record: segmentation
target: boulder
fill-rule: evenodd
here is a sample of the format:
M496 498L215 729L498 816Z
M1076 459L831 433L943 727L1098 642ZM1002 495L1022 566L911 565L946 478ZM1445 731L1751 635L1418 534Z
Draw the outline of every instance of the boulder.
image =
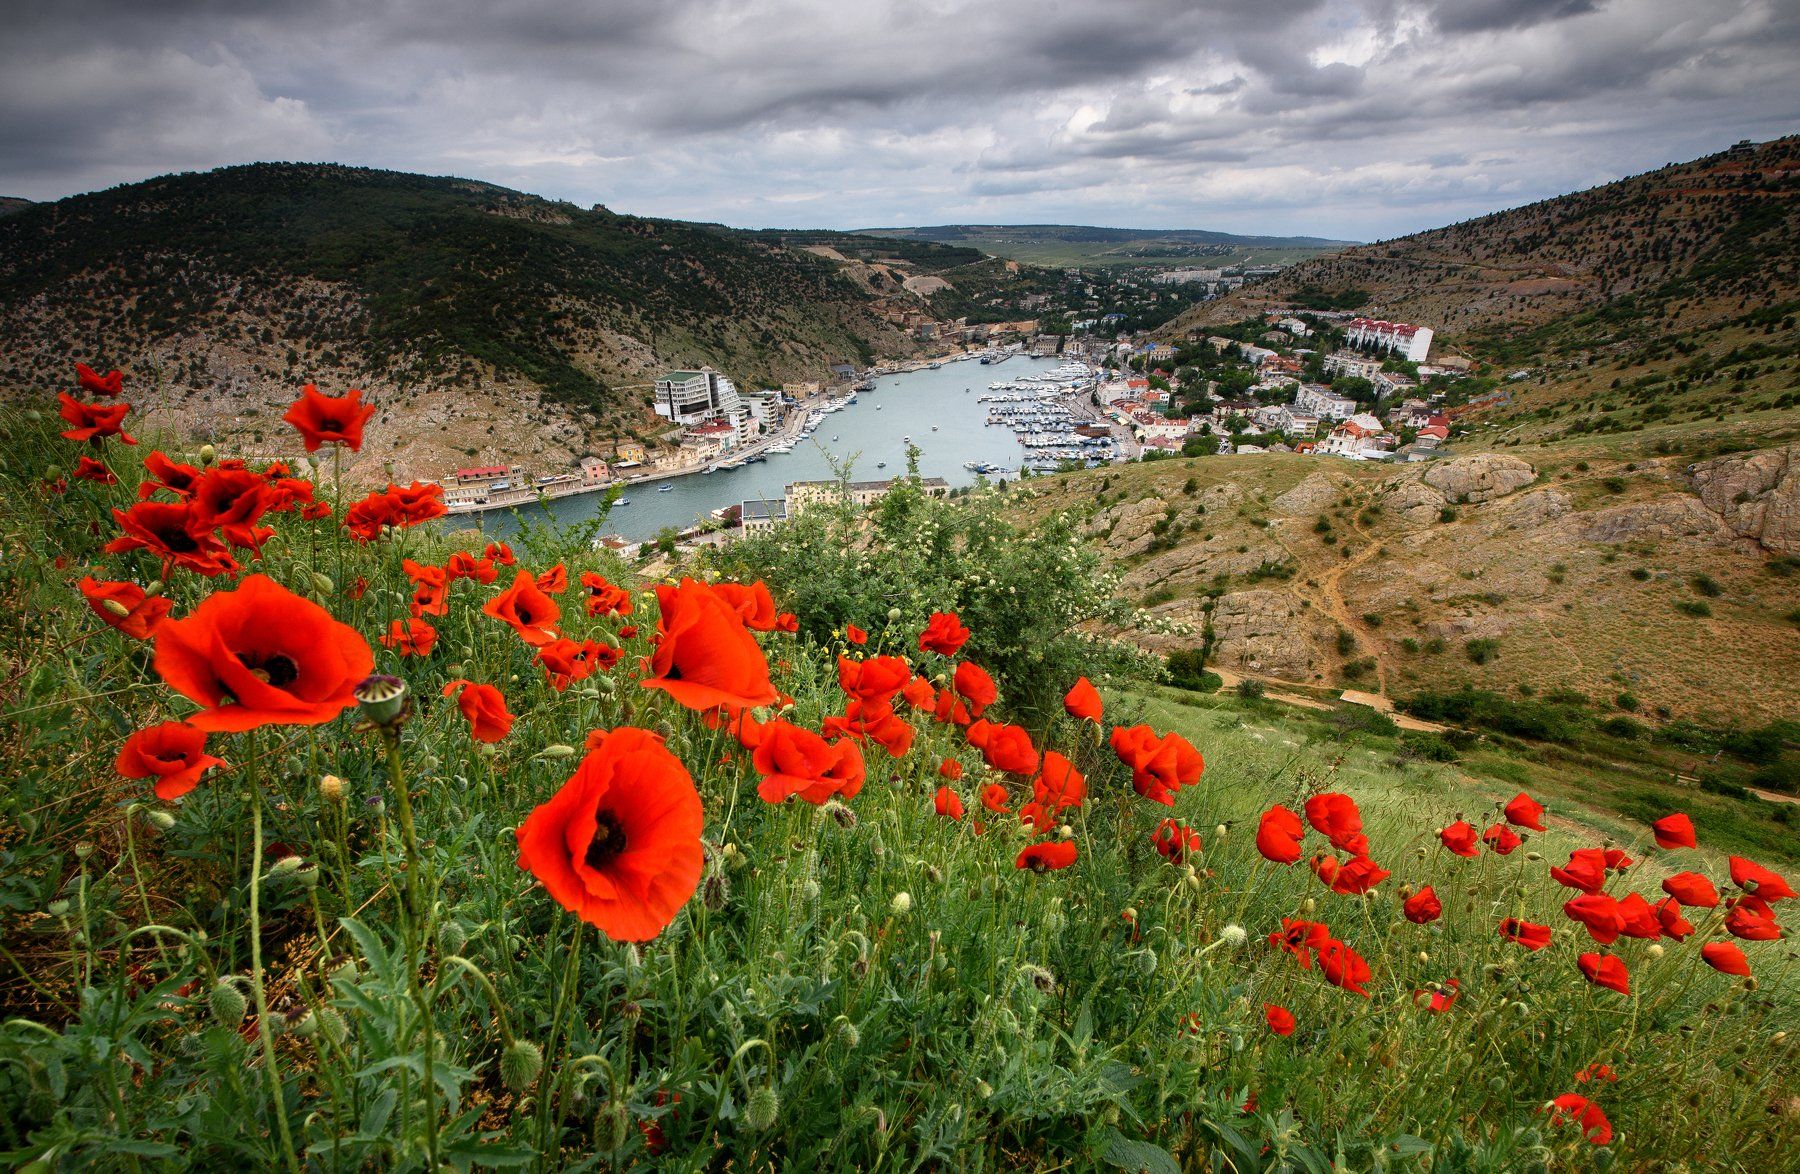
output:
M1306 631L1312 625L1293 593L1276 589L1247 589L1219 597L1211 618L1215 639L1213 661L1226 669L1244 669L1295 679L1310 678L1317 656L1313 642Z
M1441 510L1449 503L1442 492L1418 480L1407 480L1395 488L1383 503L1385 509L1400 519L1404 525L1415 527L1433 525L1439 523Z
M1443 493L1450 503L1479 503L1506 496L1532 483L1536 478L1535 468L1518 457L1493 453L1479 453L1445 460L1433 464L1423 475L1424 482Z
M1529 529L1564 516L1572 507L1570 497L1558 489L1548 488L1525 494L1502 507L1501 517L1506 527L1514 529Z
M1624 505L1594 512L1581 518L1575 535L1582 541L1613 544L1643 540L1662 541L1685 538L1723 539L1731 536L1721 520L1698 500L1686 495L1672 495L1643 502Z
M1736 535L1754 540L1771 552L1792 555L1800 554L1800 444L1781 448L1719 457L1690 467L1689 474L1702 503Z

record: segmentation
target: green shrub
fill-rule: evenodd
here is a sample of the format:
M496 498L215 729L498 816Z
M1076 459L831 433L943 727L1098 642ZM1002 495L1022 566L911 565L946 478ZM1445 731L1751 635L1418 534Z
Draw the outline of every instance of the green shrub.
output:
M1476 638L1468 641L1465 645L1465 651L1469 660L1478 665L1485 665L1499 656L1500 643L1496 638Z
M1717 581L1708 574L1702 573L1693 576L1690 580L1690 585L1696 593L1711 598L1716 598L1724 594L1724 589Z
M1458 758L1458 750L1449 740L1439 734L1427 731L1403 731L1400 736L1401 745L1410 756L1431 761L1452 762Z
M1679 600L1674 603L1675 609L1691 617L1702 618L1710 617L1713 613L1711 607L1704 600Z
M1600 731L1611 736L1627 740L1639 740L1646 734L1647 730L1643 723L1627 716L1619 715L1602 721L1598 727Z

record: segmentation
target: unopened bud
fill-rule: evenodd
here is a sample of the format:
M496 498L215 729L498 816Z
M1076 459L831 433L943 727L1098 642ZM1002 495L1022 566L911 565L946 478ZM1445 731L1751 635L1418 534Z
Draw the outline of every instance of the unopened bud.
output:
M541 1050L534 1043L524 1040L517 1040L503 1052L500 1064L500 1073L503 1085L515 1094L522 1093L535 1081L542 1068L543 1060Z
M535 757L543 759L561 759L571 757L575 754L574 748L566 744L553 744L542 748Z
M221 981L213 986L208 996L208 1004L214 1018L220 1025L234 1029L242 1022L247 1010L247 999L231 981Z
M909 892L902 891L895 893L889 905L895 915L903 915L909 912L912 907L913 900Z
M753 1131L762 1132L774 1126L779 1114L779 1098L772 1088L762 1085L751 1094L746 1105L745 1116L746 1123Z
M175 825L176 819L174 815L166 811L158 811L149 812L146 819L159 830L169 830Z
M216 460L217 454L215 447L209 443L201 446L198 453L199 459L203 466L209 466Z
M120 618L129 617L131 613L130 609L116 599L105 599L102 605L110 614Z
M341 803L346 795L347 785L344 780L334 774L328 774L321 777L318 785L321 796L327 801L333 803Z

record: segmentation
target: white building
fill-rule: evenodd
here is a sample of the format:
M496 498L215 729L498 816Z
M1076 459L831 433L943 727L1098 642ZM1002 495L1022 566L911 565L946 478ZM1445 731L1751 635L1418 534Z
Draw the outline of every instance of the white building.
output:
M1313 331L1304 321L1290 317L1279 320L1276 326L1297 338L1309 337Z
M1340 350L1326 356L1323 362L1324 371L1330 375L1367 379L1371 381L1381 372L1382 360L1378 358L1372 358L1349 351Z
M727 377L709 368L673 371L659 378L655 385L654 409L656 414L679 424L690 424L708 420L731 420L738 412L742 404L736 388Z
M1429 327L1364 318L1354 318L1347 324L1346 339L1351 346L1368 348L1396 354L1405 359L1416 362L1424 361L1429 353L1433 332Z
M1357 409L1356 400L1336 394L1328 388L1317 384L1303 384L1295 395L1293 406L1299 412L1330 420L1345 420L1355 414Z

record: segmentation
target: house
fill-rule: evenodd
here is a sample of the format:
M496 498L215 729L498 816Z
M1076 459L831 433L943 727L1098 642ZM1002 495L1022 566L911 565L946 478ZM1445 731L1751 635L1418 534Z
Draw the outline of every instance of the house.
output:
M1299 319L1291 317L1279 319L1277 325L1280 329L1297 338L1309 337L1312 333L1311 329L1306 323Z
M580 462L579 466L582 480L585 485L592 486L604 484L610 479L610 471L608 465L598 457L586 456Z
M1258 372L1264 380L1277 376L1288 376L1298 379L1304 372L1304 362L1296 357L1278 355L1263 361Z
M776 524L787 521L787 506L785 501L746 500L741 503L739 509L739 524L746 534L765 532L773 529Z
M1391 395L1408 393L1417 389L1417 382L1403 373L1396 372L1380 371L1371 379L1379 396L1386 397Z
M1435 449L1448 440L1449 432L1447 428L1440 425L1427 425L1418 431L1414 443L1421 449Z
M1373 430L1353 421L1345 421L1334 428L1326 440L1319 445L1316 451L1323 454L1336 455L1358 460L1385 459L1391 456L1396 440L1390 435Z
M1267 360L1278 357L1278 352L1258 346L1239 344L1240 355L1253 366L1259 366Z
M1317 429L1321 419L1318 415L1301 411L1291 405L1281 407L1277 425L1278 430L1292 436L1312 436Z
M739 396L732 382L719 372L704 367L697 370L672 371L658 378L655 384L654 409L658 415L679 424L686 424L715 419L729 419L740 406Z
M1339 350L1325 357L1323 361L1324 370L1328 375L1367 379L1372 382L1381 371L1383 361L1378 358L1373 358L1350 351Z
M444 488L444 501L447 506L462 504L485 503L492 493L528 487L528 479L520 465L471 467L460 469L439 482Z
M1379 433L1383 427L1381 420L1372 413L1359 412L1352 415L1347 421L1360 427L1371 433Z
M849 499L858 506L867 506L880 498L895 484L898 478L872 481L853 481L848 483L832 480L798 482L787 485L784 490L786 517L796 516L808 506L822 502L842 500L847 487ZM928 497L947 497L949 493L948 481L939 477L919 478L919 484Z

